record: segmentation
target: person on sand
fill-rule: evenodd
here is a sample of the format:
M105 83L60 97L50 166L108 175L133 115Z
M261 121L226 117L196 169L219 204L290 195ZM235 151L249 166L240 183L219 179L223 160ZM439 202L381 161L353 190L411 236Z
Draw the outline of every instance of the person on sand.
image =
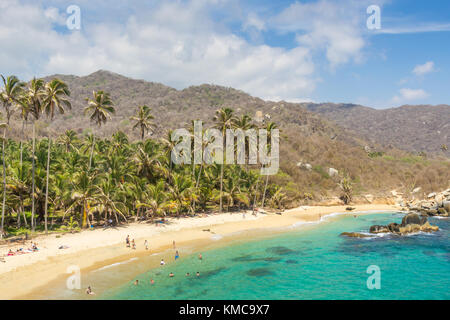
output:
M175 249L176 248L176 244L174 239L173 244L173 248Z
M174 274L171 272L169 275L169 277L174 277Z
M136 249L136 246L134 238L132 241L132 249Z
M130 247L130 242L129 235L127 235L126 240L126 247Z
M139 283L139 280L135 280L134 284L136 287Z
M165 265L164 259L161 259L160 265Z
M88 288L86 290L86 294L91 295L95 295L95 294L92 290L90 286L88 286Z
M146 250L148 250L148 242L149 241L145 240L144 245Z

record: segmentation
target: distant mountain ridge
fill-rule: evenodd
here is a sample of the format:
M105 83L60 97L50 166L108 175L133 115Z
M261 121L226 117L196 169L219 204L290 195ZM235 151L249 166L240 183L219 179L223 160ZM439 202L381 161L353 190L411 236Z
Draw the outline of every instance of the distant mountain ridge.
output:
M442 145L450 145L450 105L407 105L395 108L385 109L375 109L363 106L350 104L338 104L326 103L324 104L301 104L308 110L324 116L328 119L335 122L344 127L359 133L365 138L373 142L379 143L386 146L391 145L405 150L418 152L422 151L427 152L440 152Z
M423 105L401 107L381 110L354 104L272 102L253 97L242 91L226 87L206 84L178 90L159 83L133 79L106 70L100 70L86 76L78 76L57 74L45 77L46 81L58 77L70 86L73 109L63 116L58 116L50 125L50 129L60 132L66 129L73 129L80 132L88 127L100 133L98 129L90 125L83 113L86 97L91 97L94 90L102 90L110 92L116 107L116 113L111 121L102 128L101 133L108 135L119 129L137 138L137 133L130 130L129 119L136 111L136 106L145 104L151 107L157 121L156 134L161 133L165 129L178 127L193 119L211 120L215 110L221 107L232 107L239 113L247 113L252 116L259 111L286 126L291 127L301 127L304 133L322 131L332 137L339 137L340 139L364 142L384 148L394 147L413 152L440 153L442 145L450 145L450 105L431 106Z

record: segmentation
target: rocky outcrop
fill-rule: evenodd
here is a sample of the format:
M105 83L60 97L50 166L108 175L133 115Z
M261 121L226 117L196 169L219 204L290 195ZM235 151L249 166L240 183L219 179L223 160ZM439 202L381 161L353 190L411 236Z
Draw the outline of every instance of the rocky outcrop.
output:
M381 233L385 233L389 232L389 230L387 226L378 225L374 225L370 227L369 232L374 234Z
M435 192L428 194L428 195L426 200L414 200L410 201L403 205L403 207L411 212L416 212L423 215L430 216L437 216L448 217L450 214L450 189L437 193Z
M395 223L391 223L385 226L383 225L374 225L369 228L369 233L373 234L386 233L390 233L398 235L406 235L411 233L420 232L435 232L439 230L439 227L430 225L427 216L421 216L415 213L409 213L403 217L401 224ZM345 232L340 235L344 236L356 238L365 238L370 237L370 235L353 232Z
M369 235L363 234L356 232L345 232L340 234L342 235L340 236L345 236L353 238L366 238L371 236Z

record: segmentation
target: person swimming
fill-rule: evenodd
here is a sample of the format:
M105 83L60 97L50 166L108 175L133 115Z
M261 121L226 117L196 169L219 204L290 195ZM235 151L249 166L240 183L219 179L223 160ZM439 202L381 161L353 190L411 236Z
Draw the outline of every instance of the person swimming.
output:
M174 277L174 274L171 272L169 275L169 277Z
M198 278L200 275L200 274L197 270L196 275Z
M189 277L190 275L190 273L188 271L186 274L186 277Z

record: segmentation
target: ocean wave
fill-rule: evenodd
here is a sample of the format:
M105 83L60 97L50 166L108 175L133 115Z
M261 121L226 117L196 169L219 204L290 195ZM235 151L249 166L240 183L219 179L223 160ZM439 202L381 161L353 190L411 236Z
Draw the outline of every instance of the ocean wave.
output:
M215 234L211 236L211 239L216 241L222 239L223 237L223 236L219 234Z
M135 257L133 258L132 258L128 260L121 262L114 263L100 268L93 271L94 272L95 272L107 269L120 265L126 264L132 261L138 260L139 259Z

